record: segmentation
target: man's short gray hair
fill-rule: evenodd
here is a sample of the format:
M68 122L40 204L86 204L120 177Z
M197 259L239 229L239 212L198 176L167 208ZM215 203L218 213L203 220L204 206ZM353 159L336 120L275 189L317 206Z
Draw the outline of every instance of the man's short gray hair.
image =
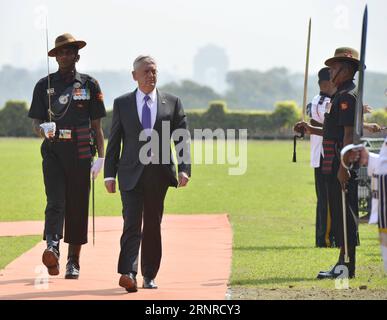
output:
M153 64L157 64L155 60L152 56L148 55L141 55L137 57L133 63L133 69L136 70L144 63Z

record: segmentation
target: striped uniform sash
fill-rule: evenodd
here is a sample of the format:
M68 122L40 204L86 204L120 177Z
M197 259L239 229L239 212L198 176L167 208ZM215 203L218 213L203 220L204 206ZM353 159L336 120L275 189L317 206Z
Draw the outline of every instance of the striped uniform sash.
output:
M336 142L333 140L323 140L323 147L324 155L322 163L322 174L331 174L332 172L332 168L333 160L335 156L335 146Z
M92 157L90 143L90 128L88 127L79 127L72 130L74 130L76 134L77 140L78 158L81 159L89 159Z
M379 205L379 228L387 231L387 176L386 174L384 175L379 175L378 180L378 185Z

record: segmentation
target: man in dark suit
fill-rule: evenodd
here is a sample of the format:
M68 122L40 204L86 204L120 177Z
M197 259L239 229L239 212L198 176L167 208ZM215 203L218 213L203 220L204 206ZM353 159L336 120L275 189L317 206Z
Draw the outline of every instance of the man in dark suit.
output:
M155 278L159 269L162 254L161 239L161 223L164 206L164 200L169 186L180 187L186 186L189 180L190 172L189 136L187 126L187 119L179 98L170 94L164 93L156 89L157 77L157 66L155 60L149 56L139 56L134 62L132 76L139 86L135 91L121 96L114 100L112 124L106 154L104 172L106 190L113 194L116 190L115 176L118 175L120 193L123 207L124 229L121 238L121 249L118 265L118 272L121 276L118 284L129 292L137 292L137 276L139 248L141 243L141 272L143 276L143 288L150 289L156 289ZM171 137L173 138L178 160L178 177L177 177L171 149ZM181 133L179 139L173 133L177 130Z

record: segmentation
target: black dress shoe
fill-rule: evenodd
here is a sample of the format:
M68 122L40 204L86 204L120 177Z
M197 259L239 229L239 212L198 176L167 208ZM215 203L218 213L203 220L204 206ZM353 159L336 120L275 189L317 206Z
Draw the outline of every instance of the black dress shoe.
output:
M49 246L44 252L42 256L42 260L43 264L47 267L48 273L53 276L59 275L59 252L55 247L51 246Z
M122 274L119 281L119 285L124 288L125 288L127 292L136 292L138 291L136 277L134 273L130 273L128 274Z
M146 289L156 289L159 287L155 284L154 279L152 279L144 277L143 282L143 288Z
M80 257L81 245L69 244L68 251L68 262L67 260L65 279L77 279L79 278L80 268L79 259Z
M53 275L54 276L59 274L59 259L60 255L59 248L60 236L57 234L46 234L45 237L46 237L47 247L42 256L42 261L43 263L47 268L49 275Z
M79 279L80 267L79 262L74 259L68 259L67 265L66 266L66 270L65 279Z
M320 271L318 275L317 274L317 279L335 279L342 275L344 279L345 277L343 274L345 269L344 268L346 267L348 271L348 278L354 278L355 276L355 271L354 267L349 264L343 263L345 264L336 264L331 270L327 271Z

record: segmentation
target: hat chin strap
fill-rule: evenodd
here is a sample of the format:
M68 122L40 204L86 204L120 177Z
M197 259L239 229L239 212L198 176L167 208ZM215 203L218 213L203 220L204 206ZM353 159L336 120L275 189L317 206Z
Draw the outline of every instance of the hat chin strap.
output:
M332 80L333 84L337 78L338 75L342 72L343 68L344 67L340 67L339 71L337 72L335 76Z

